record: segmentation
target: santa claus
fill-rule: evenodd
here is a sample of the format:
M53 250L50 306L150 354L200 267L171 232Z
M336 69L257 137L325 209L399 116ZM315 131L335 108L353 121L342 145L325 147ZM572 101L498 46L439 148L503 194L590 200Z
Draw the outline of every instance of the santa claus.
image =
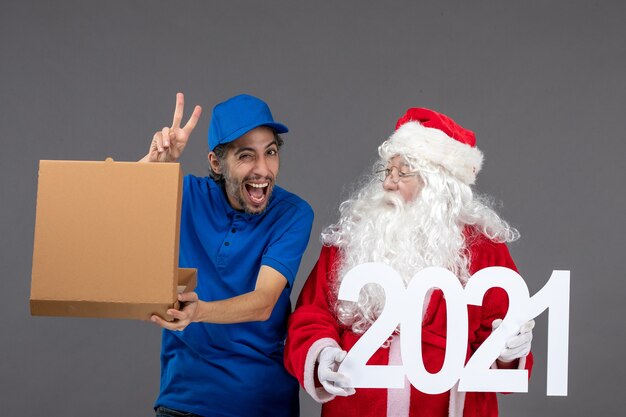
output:
M367 181L353 197L340 205L340 220L323 231L321 256L301 292L295 311L290 318L285 354L285 366L315 400L323 404L322 416L355 416L498 416L496 393L487 392L460 392L456 389L437 395L424 394L407 383L403 389L350 388L349 378L336 371L347 352L377 319L385 305L384 291L378 285L369 284L363 288L357 303L338 300L337 293L343 278L351 268L367 262L386 263L399 272L406 284L421 269L432 266L444 267L453 272L464 285L476 271L493 265L516 269L505 243L517 240L520 235L491 208L487 199L474 193L471 187L482 164L482 153L475 147L475 135L444 115L424 108L411 108L398 121L395 132L379 148L379 160ZM433 289L427 296L422 315L422 354L426 370L435 374L443 365L446 343L446 304L441 290ZM502 288L492 288L485 295L482 306L468 306L469 326L467 360L485 340L508 311L508 297ZM509 339L494 367L531 369L532 365L530 350L534 321L523 325L518 334ZM400 364L400 328L369 358L368 365Z

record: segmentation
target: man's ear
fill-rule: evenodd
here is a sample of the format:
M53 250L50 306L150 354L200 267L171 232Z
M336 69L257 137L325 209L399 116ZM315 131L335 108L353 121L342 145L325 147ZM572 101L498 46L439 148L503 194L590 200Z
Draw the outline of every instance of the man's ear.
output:
M222 174L222 167L220 161L217 156L214 152L209 152L208 155L208 159L209 165L213 172L217 174Z

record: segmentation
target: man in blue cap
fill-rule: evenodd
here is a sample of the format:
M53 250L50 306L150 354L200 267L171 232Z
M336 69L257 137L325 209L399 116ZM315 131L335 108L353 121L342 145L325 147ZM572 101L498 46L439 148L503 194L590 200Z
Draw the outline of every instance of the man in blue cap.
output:
M313 210L304 200L275 185L280 160L279 151L283 141L279 134L289 131L285 125L275 122L266 103L251 95L239 95L215 106L208 130L210 177L201 178L189 175L184 178L180 236L180 266L198 268L197 292L182 294L178 298L185 307L167 312L176 320L168 322L154 315L151 320L164 328L162 341L160 394L155 404L157 416L293 416L299 414L298 383L283 368L283 351L287 319L291 309L289 295L304 251L307 245L313 220ZM173 162L178 160L200 116L201 108L196 106L187 124L181 127L185 97L179 92L172 126L156 132L144 162Z

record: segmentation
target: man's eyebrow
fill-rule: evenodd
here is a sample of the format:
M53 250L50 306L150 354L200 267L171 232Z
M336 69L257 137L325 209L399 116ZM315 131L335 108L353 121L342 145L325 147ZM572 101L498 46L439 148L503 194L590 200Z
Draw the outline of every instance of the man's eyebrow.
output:
M234 153L235 156L245 151L249 151L253 152L257 151L252 147L240 147L242 148L238 148ZM267 145L266 145L265 149L267 149L274 145L278 146L277 142L278 141L274 140Z
M243 152L245 151L249 151L253 152L255 151L254 148L250 147L241 147L235 151L234 155L238 155Z

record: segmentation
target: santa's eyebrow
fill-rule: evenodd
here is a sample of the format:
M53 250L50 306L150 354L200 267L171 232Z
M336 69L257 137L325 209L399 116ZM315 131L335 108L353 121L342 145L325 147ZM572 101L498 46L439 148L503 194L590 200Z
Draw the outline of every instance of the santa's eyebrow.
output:
M398 166L392 165L391 164L387 165L387 169L389 169L393 167L396 167L398 169L402 167L406 167L410 169L412 168L410 164L406 162L401 162L403 163L398 164Z

